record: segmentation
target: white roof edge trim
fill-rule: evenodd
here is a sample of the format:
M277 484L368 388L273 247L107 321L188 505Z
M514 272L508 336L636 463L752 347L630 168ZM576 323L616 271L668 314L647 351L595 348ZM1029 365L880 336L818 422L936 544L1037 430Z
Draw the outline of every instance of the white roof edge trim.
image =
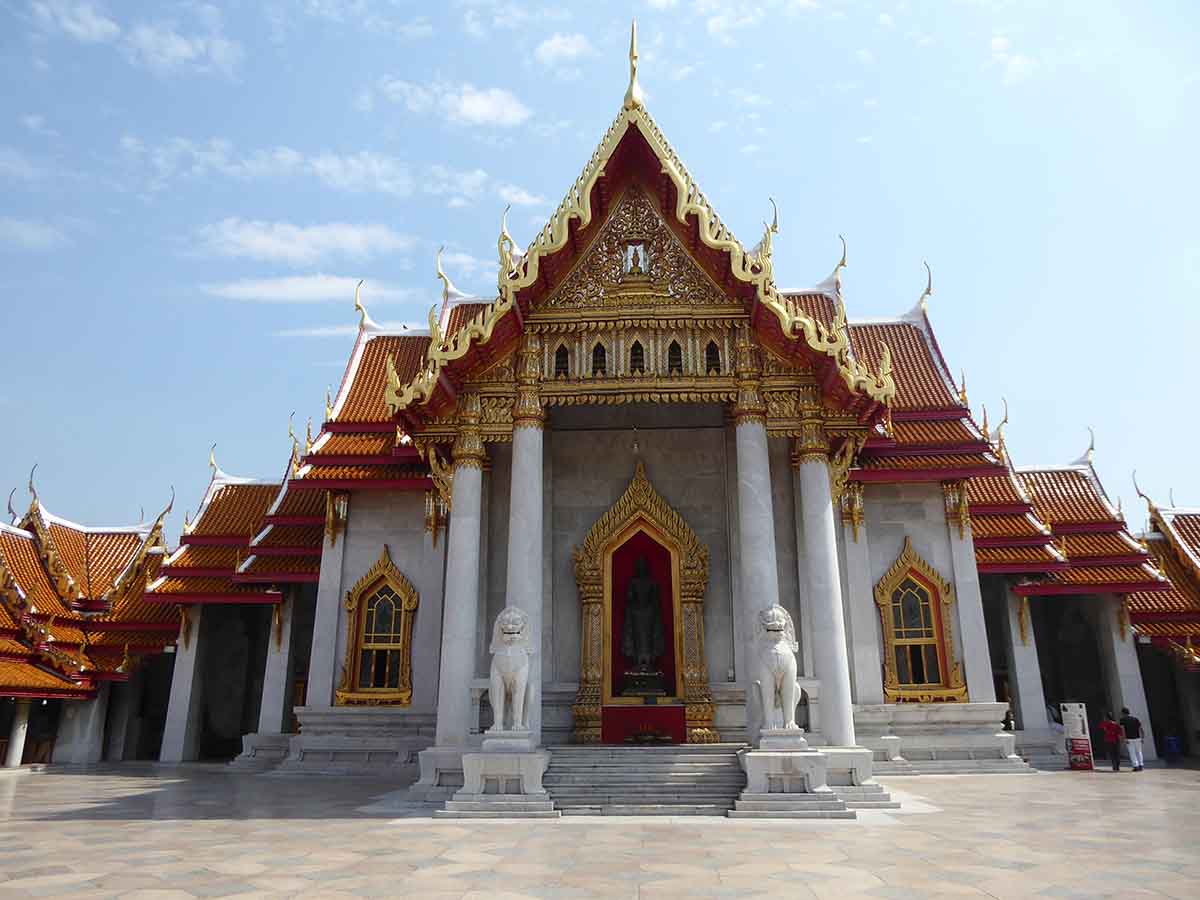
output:
M145 536L151 531L153 524L144 522L126 526L86 526L53 514L39 503L43 519L49 524L54 524L81 532L95 534L134 534Z
M272 524L267 524L265 528L256 535L250 542L250 546L253 546L257 544L267 536L274 527Z
M250 555L247 559L243 561L237 570L238 574L244 573L249 565L256 559L256 555Z
M24 538L33 539L33 533L5 523L0 523L0 532L7 533Z

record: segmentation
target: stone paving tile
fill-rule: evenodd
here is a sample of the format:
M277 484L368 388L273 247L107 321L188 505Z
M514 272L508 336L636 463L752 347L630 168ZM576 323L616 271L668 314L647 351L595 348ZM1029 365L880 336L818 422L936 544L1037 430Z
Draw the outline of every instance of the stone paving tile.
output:
M157 767L134 764L29 776L0 782L0 897L145 898L204 897L289 897L540 898L638 900L678 897L898 898L917 897L1200 897L1200 772L1162 769L1116 776L1058 773L1031 776L925 777L887 782L905 806L899 812L871 811L855 822L617 818L445 822L412 805L398 816L397 784L369 779L296 779L236 773L214 766Z

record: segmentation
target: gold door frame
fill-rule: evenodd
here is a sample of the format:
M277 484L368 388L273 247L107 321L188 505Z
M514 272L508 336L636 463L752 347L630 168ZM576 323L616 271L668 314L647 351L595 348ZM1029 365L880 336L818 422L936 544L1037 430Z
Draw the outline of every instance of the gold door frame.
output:
M708 582L709 564L708 551L682 517L660 496L647 479L643 464L639 459L633 479L621 498L596 522L574 554L577 586L581 603L581 654L579 690L573 708L574 724L573 739L579 743L599 743L601 739L601 711L609 692L611 601L611 554L632 534L643 527L672 552L676 617L674 625L677 660L677 688L681 676L687 743L711 743L720 740L713 726L714 713L704 649L703 604Z

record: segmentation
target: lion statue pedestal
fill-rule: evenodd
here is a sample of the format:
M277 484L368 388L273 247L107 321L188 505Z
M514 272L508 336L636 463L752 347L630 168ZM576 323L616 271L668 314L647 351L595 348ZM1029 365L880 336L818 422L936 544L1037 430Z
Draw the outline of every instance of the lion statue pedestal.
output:
M526 612L508 605L497 617L493 632L489 696L494 715L494 725L485 733L481 751L462 754L464 784L435 816L445 818L461 818L503 816L544 818L560 816L541 782L551 754L538 749L529 725L530 675L529 657L534 653Z

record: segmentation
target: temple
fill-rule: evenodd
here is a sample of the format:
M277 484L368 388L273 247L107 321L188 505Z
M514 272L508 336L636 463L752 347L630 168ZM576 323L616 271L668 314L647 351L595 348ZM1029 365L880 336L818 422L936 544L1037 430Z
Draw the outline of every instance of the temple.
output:
M9 763L37 700L59 710L52 752L24 738L26 761L223 760L253 772L391 773L419 798L453 804L469 784L496 777L505 796L542 779L556 810L630 806L639 796L629 785L587 783L572 766L595 747L632 755L693 748L716 779L693 798L695 808L730 809L745 780L728 761L740 751L805 754L804 785L867 790L875 773L1028 772L1027 760L1062 752L1057 703L1084 701L1092 717L1123 706L1194 753L1200 713L1200 513L1150 505L1149 532L1135 538L1099 483L1089 452L1069 466L1018 467L1005 444L1006 412L994 430L974 416L930 324L931 274L911 311L888 319L851 320L841 286L846 247L829 277L802 291L777 286L778 213L748 249L726 226L643 105L632 46L630 85L618 114L560 205L524 251L501 223L495 296L466 296L437 261L442 297L423 331L379 327L356 295L358 338L316 435L295 436L281 477L258 480L227 475L211 456L209 489L169 555L161 526L88 530L49 516L38 504L0 535L1 695L15 698ZM137 730L130 709L152 711Z

